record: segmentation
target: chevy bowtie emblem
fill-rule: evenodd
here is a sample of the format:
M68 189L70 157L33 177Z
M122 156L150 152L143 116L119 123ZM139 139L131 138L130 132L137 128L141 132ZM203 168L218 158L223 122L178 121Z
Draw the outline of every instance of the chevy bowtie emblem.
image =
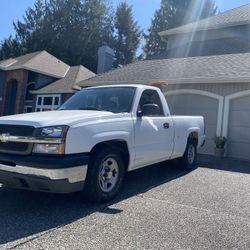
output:
M6 134L8 133L4 134L0 134L0 141L4 143L8 142L10 134Z

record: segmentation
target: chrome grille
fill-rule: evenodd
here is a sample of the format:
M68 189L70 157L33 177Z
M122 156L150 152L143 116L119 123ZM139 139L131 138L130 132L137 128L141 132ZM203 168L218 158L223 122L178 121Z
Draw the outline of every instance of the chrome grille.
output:
M32 147L33 145L29 143L13 142L8 142L0 141L0 152L14 154L27 154L31 153ZM0 135L5 134L13 136L32 136L34 131L34 127L30 126L16 125L10 125L0 124Z

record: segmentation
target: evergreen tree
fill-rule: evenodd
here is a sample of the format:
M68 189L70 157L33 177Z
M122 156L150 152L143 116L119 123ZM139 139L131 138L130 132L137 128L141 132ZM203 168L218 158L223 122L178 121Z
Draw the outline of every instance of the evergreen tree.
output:
M113 47L114 43L114 39L113 35L114 31L113 16L114 16L111 6L107 5L106 1L100 0L85 0L84 9L83 8L84 14L85 24L83 32L84 32L84 38L81 45L78 49L82 49L82 54L84 54L85 59L84 59L89 66L89 68L97 68L98 55L97 57L98 48L105 43L112 47Z
M132 6L130 6L125 2L121 2L118 6L116 11L115 20L116 37L115 38L115 47L116 59L115 66L124 65L131 63L135 59L137 50L139 46L142 33L138 24L138 23L133 20L133 15Z
M16 39L13 39L10 35L10 37L6 39L1 43L0 52L0 60L2 60L10 58L16 57L22 54L22 49L20 45Z
M207 17L213 15L217 12L217 8L214 0L162 0L161 3L160 9L156 11L152 20L151 25L148 31L148 34L143 34L146 41L146 44L144 48L144 52L149 56L156 55L166 51L167 47L167 42L162 40L158 33L165 30L173 28L192 22L194 22Z
M113 21L111 9L105 0L37 0L33 8L30 8L26 11L22 21L17 21L14 25L16 33L16 37L15 41L21 46L21 53L28 53L41 50L46 50L68 64L73 65L82 64L95 72L97 65L97 51L103 42L113 45ZM14 56L17 56L13 50ZM12 50L11 46L8 50Z
M16 31L16 39L20 44L20 45L23 49L23 53L28 53L43 49L41 45L42 42L43 44L44 35L43 37L43 32L45 28L44 26L45 12L45 5L42 0L37 0L34 5L34 8L28 8L25 13L23 17L24 21L23 22L19 21L13 23L15 31Z

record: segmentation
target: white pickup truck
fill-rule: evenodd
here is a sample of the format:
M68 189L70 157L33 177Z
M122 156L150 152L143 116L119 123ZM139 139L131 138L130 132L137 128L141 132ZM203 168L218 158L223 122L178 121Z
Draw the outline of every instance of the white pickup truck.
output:
M167 160L179 158L181 166L187 169L195 168L197 149L205 143L204 117L186 116L171 116L165 97L159 88L143 85L117 85L88 88L80 91L67 101L59 110L46 112L15 115L0 118L0 182L5 186L33 190L60 193L68 193L82 190L91 199L97 201L106 201L112 199L118 192L121 186L126 172Z

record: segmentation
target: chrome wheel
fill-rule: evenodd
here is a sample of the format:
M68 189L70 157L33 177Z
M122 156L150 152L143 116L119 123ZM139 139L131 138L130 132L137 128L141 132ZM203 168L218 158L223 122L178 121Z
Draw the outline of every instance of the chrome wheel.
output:
M191 166L194 162L196 154L196 150L194 146L195 145L190 144L188 150L187 154L188 158L188 162Z
M106 193L112 191L117 184L119 177L119 169L117 161L113 158L112 159L111 157L106 159L101 163L99 173L99 184L102 191Z

